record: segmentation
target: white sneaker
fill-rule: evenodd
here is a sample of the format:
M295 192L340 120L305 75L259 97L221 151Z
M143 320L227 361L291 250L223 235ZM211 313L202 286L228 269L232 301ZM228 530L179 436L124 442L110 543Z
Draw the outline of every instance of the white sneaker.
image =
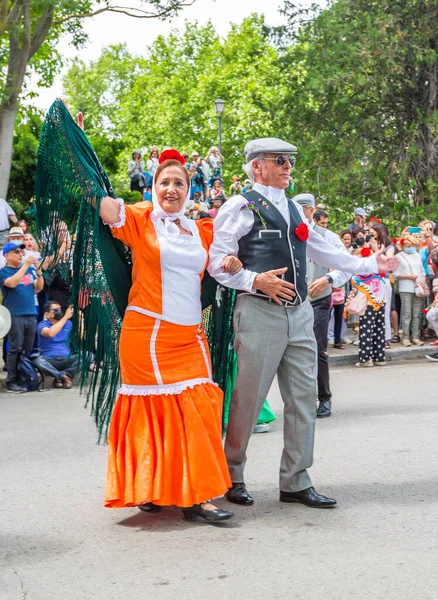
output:
M269 432L271 429L271 425L268 423L260 423L262 424L257 424L254 429L253 433L262 433Z
M353 344L353 345L358 346L359 346L359 339L358 339L354 341Z
M342 342L346 344L353 344L353 342L350 338L346 337L343 340L342 338Z

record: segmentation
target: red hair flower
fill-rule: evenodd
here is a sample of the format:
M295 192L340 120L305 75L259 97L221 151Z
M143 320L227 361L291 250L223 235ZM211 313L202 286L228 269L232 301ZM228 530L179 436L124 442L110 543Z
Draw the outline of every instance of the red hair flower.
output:
M393 244L397 244L398 243L398 239L397 238L393 238L392 241Z
M185 165L185 160L181 154L175 149L170 149L162 152L158 160L159 164L161 164L165 161L170 160L175 160L179 162L183 165Z
M402 245L404 245L405 241L403 238L401 238L399 243Z
M299 240L304 241L308 240L309 234L309 229L307 225L303 222L301 222L299 226L295 229L295 233Z
M360 253L362 257L369 257L371 254L371 249L366 247L361 249Z

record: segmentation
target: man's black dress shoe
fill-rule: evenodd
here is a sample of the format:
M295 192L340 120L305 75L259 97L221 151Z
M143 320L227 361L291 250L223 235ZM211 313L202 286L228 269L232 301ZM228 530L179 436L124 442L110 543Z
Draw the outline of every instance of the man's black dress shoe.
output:
M326 400L328 401L321 401L317 410L317 418L326 418L331 416L331 400Z
M286 492L280 491L280 502L297 503L301 503L309 507L322 508L328 508L333 507L337 504L336 500L329 498L317 493L313 487L308 488L297 492Z
M162 512L161 511L161 506L153 504L154 503L148 502L137 506L141 512L156 513Z
M183 510L184 518L189 521L195 521L198 516L210 522L218 522L230 519L234 516L234 513L224 510L217 508L213 510L208 510L204 509L201 505L197 504L189 508L185 508L181 510Z
M226 494L226 498L231 502L237 504L244 505L248 506L253 504L254 500L248 492L246 488L244 483L233 483L232 486Z

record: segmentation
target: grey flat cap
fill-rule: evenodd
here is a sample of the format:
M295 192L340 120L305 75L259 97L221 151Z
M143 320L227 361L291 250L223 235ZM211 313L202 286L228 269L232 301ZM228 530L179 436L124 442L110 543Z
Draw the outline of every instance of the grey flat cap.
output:
M315 198L312 194L308 193L303 193L297 195L293 197L294 202L295 201L302 206L311 206L315 207Z
M362 208L357 208L354 214L359 216L366 217L366 211Z
M264 153L294 154L297 152L297 148L293 145L285 141L275 138L261 138L252 140L245 145L244 152L246 160L248 163L259 154Z

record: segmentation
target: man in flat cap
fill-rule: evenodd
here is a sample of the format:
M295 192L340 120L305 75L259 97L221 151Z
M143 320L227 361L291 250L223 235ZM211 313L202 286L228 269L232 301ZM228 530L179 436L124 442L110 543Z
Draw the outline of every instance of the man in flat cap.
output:
M347 273L337 270L332 271L327 267L319 264L307 257L307 269L308 299L311 304L314 314L314 332L317 345L317 357L318 363L317 388L319 405L317 411L317 418L326 418L331 416L331 400L332 396L330 388L328 354L327 350L328 340L328 328L330 319L332 286L338 288L342 287L351 277L351 273ZM339 236L325 227L319 225L320 219L316 222L315 215L324 211L315 211L316 205L314 196L308 192L294 196L293 200L301 206L310 227L320 234L326 241L343 253L349 255ZM327 218L323 220L328 222L328 215L324 212Z
M240 291L234 314L235 346L238 358L238 375L231 403L225 449L233 485L227 495L228 501L249 506L253 501L244 484L244 472L247 445L276 373L284 406L284 446L280 469L280 500L284 502L299 502L311 507L332 507L337 502L314 491L307 469L312 465L316 411L316 345L313 329L313 311L307 300L306 255L319 264L355 273L387 271L388 259L380 253L362 260L355 256L342 254L309 227L299 204L287 199L284 192L289 183L296 147L280 139L267 138L250 141L245 147L246 172L255 183L252 191L230 198L221 208L215 220L215 238L210 250L209 273L222 284ZM220 268L226 255L231 253L239 257L244 267L236 274L224 274Z
M357 227L364 227L366 222L366 211L362 208L358 208L355 210L354 217L354 222L348 225L347 227L350 231Z

